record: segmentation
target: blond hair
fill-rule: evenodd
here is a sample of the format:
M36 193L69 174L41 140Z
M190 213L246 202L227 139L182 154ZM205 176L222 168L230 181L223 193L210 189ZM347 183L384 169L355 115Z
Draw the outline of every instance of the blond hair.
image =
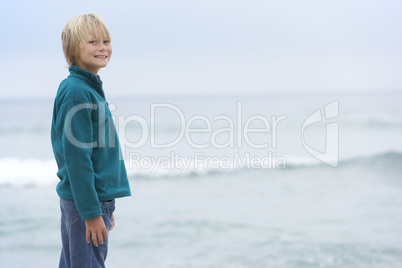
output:
M74 54L78 51L80 44L84 42L86 39L96 37L102 36L110 41L111 41L110 33L106 24L103 20L98 14L94 13L84 14L76 16L70 19L66 24L62 32L61 38L62 40L62 46L65 57L68 64L70 66L75 63Z

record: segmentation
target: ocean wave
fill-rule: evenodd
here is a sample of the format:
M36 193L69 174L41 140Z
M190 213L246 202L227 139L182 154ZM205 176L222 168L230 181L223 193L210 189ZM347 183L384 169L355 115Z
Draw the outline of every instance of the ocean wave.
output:
M53 160L27 159L7 158L0 158L0 186L23 187L47 186L56 185L57 181L57 175L56 177L57 168L57 163Z
M363 156L351 158L343 161L340 161L340 165L346 166L349 165L379 165L383 164L394 165L402 166L402 152L394 151L389 151L385 152L368 156Z
M350 127L371 128L378 128L393 129L393 128L397 129L402 128L402 121L398 119L392 120L388 118L382 118L384 119L376 118L378 119L369 118L367 119L355 119L357 120L349 119L345 119L339 123L346 127Z
M57 171L57 165L53 159L46 160L34 159L0 158L0 187L43 187L56 186L59 180L56 175ZM130 179L148 179L157 178L161 179L166 178L190 177L207 176L221 174L227 174L235 172L246 172L249 170L259 169L246 165L237 165L233 162L228 164L226 168L208 167L198 167L190 164L187 168L170 166L150 167L146 169L135 168L126 163L128 174ZM402 166L402 152L392 151L365 156L355 157L339 161L339 167L344 167L354 165L359 165L370 166L381 165ZM260 169L272 170L273 169L288 170L312 168L327 167L327 165L311 157L307 158L287 157L285 165L281 166L261 167Z

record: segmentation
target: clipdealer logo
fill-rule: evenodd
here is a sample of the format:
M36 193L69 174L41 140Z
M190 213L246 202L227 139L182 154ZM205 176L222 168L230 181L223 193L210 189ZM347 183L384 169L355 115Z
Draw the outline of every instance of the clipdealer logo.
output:
M127 117L121 116L114 118L116 123L122 147L134 149L144 147L148 142L151 149L162 149L171 148L179 144L183 139L194 149L199 149L214 148L218 149L233 148L240 148L245 145L253 149L276 148L277 144L277 132L279 123L287 118L286 115L275 116L274 114L270 119L260 114L249 116L243 124L244 117L243 112L242 103L238 100L235 120L227 115L220 115L214 116L211 121L207 116L201 115L195 115L187 119L184 113L178 106L168 103L154 103L150 105L150 125L144 117L137 115L131 115ZM161 110L160 112L174 112L177 118L171 118L172 122L175 120L179 120L179 133L173 140L162 143L156 143L156 137L161 134L156 131L156 126L157 110ZM127 125L133 122L139 123L141 130L140 139L134 142L129 141L126 135L120 135L126 133ZM266 133L271 134L270 142L257 143L253 142L249 135L255 133ZM203 143L197 143L191 138L191 134L200 134L209 135L209 142ZM213 130L214 123L219 121L226 123L227 127L223 127ZM218 143L218 135L227 133L228 139L222 143ZM256 128L251 126L253 122L260 122L264 127ZM204 128L196 127L192 124L197 122L202 122L205 126Z
M302 144L306 151L310 153L314 157L319 160L333 167L337 167L339 162L339 122L330 122L326 124L325 150L322 152L309 146L305 141L305 129L311 125L323 122L322 111L319 109L306 118L302 125L301 138ZM335 119L339 117L339 101L337 100L327 104L324 108L325 120Z
M177 170L179 173L184 174L190 170L225 170L248 169L272 169L274 168L281 169L286 167L286 159L272 152L268 152L267 155L261 157L253 156L248 152L242 154L235 151L232 156L227 155L219 157L215 156L209 156L201 152L196 152L192 155L182 156L172 151L168 156L143 156L136 152L130 153L128 164L130 169L143 170L147 170L154 174L161 170Z
M164 156L156 157L143 156L135 152L129 152L128 157L130 168L143 169L151 169L154 173L159 169L178 169L184 172L190 168L228 169L233 168L286 168L286 158L272 151L268 151L264 156L253 156L248 152L244 153L236 152L230 157L226 155L222 157L209 156L204 153L200 153L200 150L209 148L220 149L230 148L239 149L245 146L251 149L277 148L278 127L281 122L287 119L286 115L277 116L273 115L269 118L259 114L244 118L242 102L238 100L236 108L236 114L235 118L223 114L215 116L211 119L206 116L200 114L187 118L179 107L170 103L150 103L150 124L143 116L136 114L125 116L120 115L116 117L109 114L117 108L114 104L109 105L81 104L70 110L66 117L65 126L66 135L69 141L76 146L83 148L106 147L115 147L115 130L113 126L113 120L116 124L116 130L119 135L122 154L127 159L126 149L138 149L148 145L150 149L172 149L184 140L194 151L194 155L181 156L172 151L169 157ZM324 153L308 145L305 140L305 129L314 124L318 124L324 120L320 108L304 119L301 129L301 139L304 149L315 158L333 167L338 166L339 150L339 122L331 122L326 124L326 144ZM99 140L88 143L82 142L75 138L71 129L71 123L75 114L82 109L87 109L97 111L99 120L98 134ZM172 122L179 122L179 133L173 138L158 143L156 137L165 135L156 130L157 112L162 113L167 112L175 114L175 118L171 118ZM324 106L325 121L339 117L339 101L334 101ZM127 133L128 125L134 122L140 126L140 138L134 142L129 140ZM201 134L210 138L208 142L198 143L191 138L191 134ZM250 136L254 134L263 134L265 138L258 143L252 140ZM212 127L218 122L226 127ZM194 123L202 123L203 127L194 127ZM216 137L223 135L227 138L223 141ZM258 122L259 127L252 127L254 122ZM104 123L109 119L109 127ZM109 136L108 142L104 140ZM109 135L104 135L109 130Z
M244 153L236 152L229 156L211 156L200 151L210 148L217 149L225 149L229 148L240 149L244 147L255 149L277 148L278 127L280 122L286 119L286 115L268 117L258 114L245 118L243 111L242 102L238 101L236 108L236 117L231 117L224 114L217 115L212 118L198 114L187 118L183 112L178 106L168 103L155 103L150 105L150 125L146 119L137 115L125 118L114 118L118 126L119 134L124 133L128 123L134 120L140 125L141 131L140 138L135 142L128 141L126 134L121 136L122 150L140 148L148 144L150 149L164 149L173 148L183 141L195 152L191 155L182 156L172 151L169 156L146 156L133 151L128 154L128 163L130 168L151 170L152 174L160 169L165 170L175 169L184 174L189 168L210 170L231 169L286 168L286 159L275 152L268 151L264 156L254 156L249 152ZM157 113L168 113L173 115L169 120L178 124L178 132L174 137L170 136L170 140L166 140L157 142L157 135L164 135L156 130L157 122ZM201 143L192 138L192 134L202 134L208 141ZM264 141L256 142L250 137L255 134L265 135ZM256 122L260 127L252 127ZM223 136L227 137L222 141Z

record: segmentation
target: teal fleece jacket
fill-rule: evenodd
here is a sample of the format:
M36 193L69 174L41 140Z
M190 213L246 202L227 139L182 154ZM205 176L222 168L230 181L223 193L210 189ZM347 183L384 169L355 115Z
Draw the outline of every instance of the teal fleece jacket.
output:
M60 180L56 189L59 196L65 199L74 200L80 215L83 220L97 217L102 215L101 202L131 195L126 171L116 130L105 97L102 87L102 83L95 75L73 65L69 68L70 74L60 85L54 103L53 116L51 130L51 138L54 155L58 166L57 176Z

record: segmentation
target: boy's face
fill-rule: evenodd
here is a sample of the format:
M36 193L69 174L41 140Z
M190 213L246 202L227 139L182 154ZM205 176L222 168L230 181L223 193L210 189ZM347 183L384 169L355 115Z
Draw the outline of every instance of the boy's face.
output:
M112 52L112 48L110 40L109 40L104 37L100 37L98 34L98 37L91 37L83 41L80 45L78 51L74 54L75 58L75 65L83 69L96 75L100 69L106 67L110 59Z

